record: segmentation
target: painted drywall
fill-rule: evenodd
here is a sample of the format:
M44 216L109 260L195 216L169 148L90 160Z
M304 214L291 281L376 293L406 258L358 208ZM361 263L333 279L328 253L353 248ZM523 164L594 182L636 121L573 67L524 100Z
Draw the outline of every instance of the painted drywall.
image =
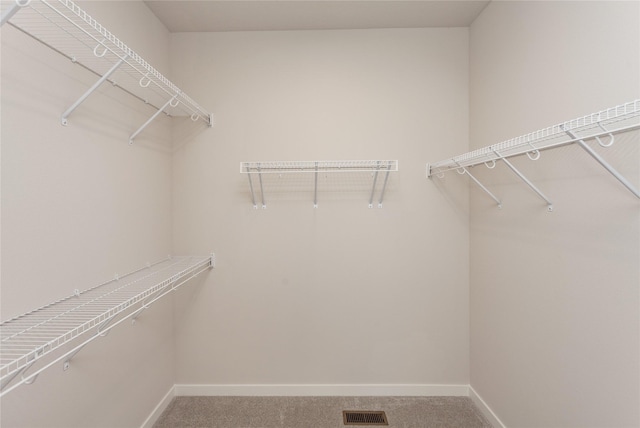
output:
M1 319L7 319L71 294L74 289L85 289L164 257L171 252L171 190L170 119L161 117L142 133L134 146L128 146L128 135L154 113L152 108L110 85L104 85L71 115L67 128L60 125L60 114L98 78L6 24L2 29L1 119L2 187L2 250ZM135 326L125 323L83 349L74 359L70 370L63 372L61 363L42 373L34 384L21 386L1 399L1 426L6 427L131 427L140 425L173 384L172 303L160 301L139 318ZM169 69L168 32L142 2L87 2L80 5L164 73Z
M500 211L490 198L471 183L471 262L470 277L471 385L507 427L630 427L640 425L639 404L639 315L640 205L637 199L576 145L543 152L540 160L532 162L524 156L512 162L552 200L555 210L549 214L544 203L502 164L490 171L483 167L474 169L476 176L504 202ZM470 147L483 147L600 110L640 98L640 5L636 2L492 2L470 28ZM636 186L640 187L639 136L637 132L618 136L613 147L604 150L590 140L590 145Z
M425 161L468 149L468 30L464 28L436 29L220 33L178 33L171 36L172 76L185 90L197 90L199 99L216 113L214 128L185 140L179 126L175 127L173 237L175 252L205 254L216 251L217 268L202 285L181 291L176 298L176 383L183 384L244 385L309 384L468 384L468 221L466 184L453 180L434 185L425 178ZM313 178L287 174L265 177L267 209L253 209L247 177L238 171L241 161L328 160L354 160L359 159L397 159L401 170L390 177L383 208L368 208L371 174L320 175L317 210L313 208Z

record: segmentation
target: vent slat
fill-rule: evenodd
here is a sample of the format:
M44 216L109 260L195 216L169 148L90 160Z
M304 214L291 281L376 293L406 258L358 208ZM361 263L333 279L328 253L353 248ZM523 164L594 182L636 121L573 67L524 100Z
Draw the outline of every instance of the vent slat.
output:
M385 425L389 425L384 411L343 411L343 415L344 425L366 425L370 426L375 425L380 426Z

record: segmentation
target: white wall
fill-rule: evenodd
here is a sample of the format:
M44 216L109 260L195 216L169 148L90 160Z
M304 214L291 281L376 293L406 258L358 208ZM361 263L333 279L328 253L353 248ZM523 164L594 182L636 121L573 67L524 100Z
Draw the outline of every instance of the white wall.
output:
M476 167L476 176L504 201L502 211L479 189L471 184L471 287L470 296L471 348L471 384L508 427L635 427L639 425L639 314L640 206L637 199L576 145L541 153L543 158L533 163L525 157L513 161L554 203L554 213L546 213L546 205L502 164L492 171ZM636 2L493 2L488 6L470 28L470 138L472 148L479 148L635 99L640 98L640 5ZM594 148L636 186L640 187L638 132L620 135L611 149Z
M553 214L505 169L475 172L505 203L498 212L487 197L455 174L430 182L424 178L424 163L467 151L469 145L480 147L639 97L638 3L607 2L492 2L470 29L385 30L200 34L168 34L141 2L87 2L83 6L163 73L170 67L174 81L217 115L215 128L204 132L182 120L159 119L133 148L126 144L128 135L153 112L108 85L95 94L71 117L69 128L59 126L59 115L95 78L7 26L2 29L2 256L2 320L172 252L176 254L218 253L218 268L171 300L155 305L134 328L122 327L79 353L71 371L49 370L32 386L23 386L2 399L2 426L138 426L172 384L471 384L507 426L638 426L640 235L638 201L576 146L547 152L535 165L524 159L514 161L556 202ZM267 210L252 210L246 177L237 172L240 160L368 159L399 159L400 172L392 176L383 209L367 209L369 177L346 175L344 182L322 177L319 209L312 208L308 179L270 179ZM638 186L638 133L619 137L615 146L601 153ZM167 152L171 132L175 150L173 158ZM469 231L468 194L472 212Z
M2 124L1 133L2 167L2 250L1 319L6 319L68 295L76 288L85 289L111 279L115 273L125 273L166 256L171 250L171 195L170 120L162 117L140 136L136 145L128 146L128 135L154 113L151 108L110 85L104 85L72 114L67 128L60 125L61 113L96 80L95 76L6 24L2 29ZM41 374L34 385L20 387L2 398L2 427L76 426L138 427L173 384L172 302L161 301L139 318L135 328L128 324L116 328L106 337L92 343L76 356L67 372L55 366ZM164 73L169 69L168 32L142 2L88 2L82 7Z
M174 79L188 91L198 91L199 101L217 113L215 127L185 143L177 130L174 166L174 249L180 253L217 253L218 265L205 285L180 292L177 308L190 307L176 320L177 384L468 384L468 227L466 187L455 180L435 187L425 179L425 161L467 149L468 29L446 29L225 33L185 33L171 35L171 50ZM399 159L400 172L392 176L383 209L367 208L370 177L345 176L343 182L321 176L320 184L333 190L321 192L317 210L312 202L312 181L285 177L270 181L267 210L253 210L246 176L239 173L240 161L287 160L338 160L343 159Z

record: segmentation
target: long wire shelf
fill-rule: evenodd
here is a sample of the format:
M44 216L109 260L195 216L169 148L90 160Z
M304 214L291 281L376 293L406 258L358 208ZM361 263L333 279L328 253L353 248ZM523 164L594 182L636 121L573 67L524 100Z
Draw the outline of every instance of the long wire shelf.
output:
M318 189L318 173L370 172L373 176L372 186L369 201L369 208L373 208L373 202L378 181L379 174L384 172L384 177L378 200L378 207L382 209L384 196L390 173L398 171L398 160L341 160L337 161L281 161L247 162L240 162L240 173L247 173L253 206L257 210L256 194L251 176L257 175L260 188L260 193L262 201L262 209L266 208L265 195L262 174L305 173L314 173L314 208L318 207L317 197Z
M128 318L135 319L156 300L175 290L187 281L215 266L215 258L213 254L207 257L193 256L170 257L119 277L82 291L76 290L70 295L52 303L0 323L0 397L24 383L32 383L39 374L52 365L66 358L63 367L66 370L72 357L89 342L106 334L109 330ZM79 336L90 333L90 337L83 342L37 370L27 374L32 365L63 346L79 342ZM119 321L114 322L118 315L122 315Z
M551 201L510 162L509 158L525 154L532 160L539 160L541 151L576 143L582 148L633 193L636 197L640 198L640 192L625 178L609 164L584 141L591 140L596 141L601 147L609 147L614 143L615 134L640 129L640 99L542 129L534 132L431 164L427 164L426 170L428 179L434 176L442 178L446 172L454 170L463 175L467 175L491 197L501 207L501 201L494 195L471 174L469 169L482 164L491 169L496 166L496 161L501 161L529 186L536 193L547 202L549 211L554 210Z
M119 87L158 110L148 122L130 136L130 142L160 113L172 116L188 116L195 122L201 120L212 126L212 115L181 90L124 43L116 37L71 0L16 0L3 4L1 23L8 23L100 77L96 84L91 88L62 115L61 121L66 126L68 117L101 83L108 82Z

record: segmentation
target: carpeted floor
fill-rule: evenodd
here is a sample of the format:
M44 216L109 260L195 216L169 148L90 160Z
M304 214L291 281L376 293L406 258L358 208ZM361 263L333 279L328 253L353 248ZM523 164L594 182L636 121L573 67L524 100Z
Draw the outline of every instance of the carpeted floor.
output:
M385 411L390 427L415 428L491 428L491 424L487 421L468 397L175 397L153 428L274 428L331 428L344 427L342 410L364 410Z

